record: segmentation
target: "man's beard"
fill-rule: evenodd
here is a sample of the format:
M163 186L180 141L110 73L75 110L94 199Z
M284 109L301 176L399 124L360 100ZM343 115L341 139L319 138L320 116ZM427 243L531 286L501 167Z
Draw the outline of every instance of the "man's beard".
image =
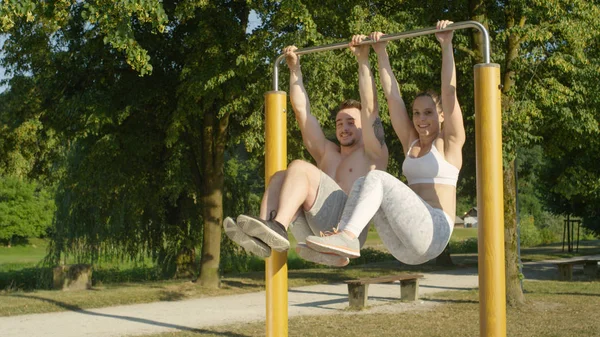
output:
M350 147L356 144L357 142L358 141L354 138L347 140L344 143L340 142L340 146L343 147Z

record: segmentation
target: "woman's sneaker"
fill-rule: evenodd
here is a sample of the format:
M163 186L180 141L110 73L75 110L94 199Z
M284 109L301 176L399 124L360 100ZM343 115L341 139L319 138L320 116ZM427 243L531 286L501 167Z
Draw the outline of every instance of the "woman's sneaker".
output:
M304 243L298 243L295 250L298 256L305 260L324 265L335 267L343 267L349 265L349 259L335 254L322 253L312 249Z
M223 225L225 232L225 234L234 242L245 249L248 252L263 258L268 258L271 254L271 248L259 240L250 236L244 233L238 226L232 218L228 217L223 221Z
M335 229L333 233L321 233L321 236L308 236L305 240L308 247L323 253L330 253L351 258L355 258L360 257L360 243L357 237L353 238L343 231L339 232Z
M237 224L242 231L247 235L258 239L276 251L283 252L289 249L290 245L287 232L285 228L274 220L263 220L255 217L244 215L240 215L237 219Z

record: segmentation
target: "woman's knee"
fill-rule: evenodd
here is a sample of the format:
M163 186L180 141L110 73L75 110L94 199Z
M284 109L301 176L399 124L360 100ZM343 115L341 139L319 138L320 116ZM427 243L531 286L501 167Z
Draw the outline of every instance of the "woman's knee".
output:
M364 183L366 177L364 176L362 176L355 180L355 182L353 184L352 190L356 190L361 188Z
M365 177L368 181L376 180L379 181L389 181L390 179L394 180L398 180L396 178L390 174L384 171L378 170L370 170Z

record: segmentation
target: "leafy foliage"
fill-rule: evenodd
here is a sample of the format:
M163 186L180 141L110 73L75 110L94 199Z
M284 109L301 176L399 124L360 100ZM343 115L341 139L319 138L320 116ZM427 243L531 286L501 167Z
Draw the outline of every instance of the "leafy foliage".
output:
M147 0L119 1L63 1L44 2L11 0L2 2L0 21L2 32L9 33L2 62L11 77L9 90L0 97L0 173L59 182L53 259L67 252L92 260L105 253L135 259L146 253L158 261L174 261L181 252L190 253L208 233L204 226L217 224L223 216L256 211L261 194L264 148L263 93L270 90L274 60L285 45L294 44L301 48L349 40L352 34L377 30L392 33L432 26L439 17L463 21L482 15L492 37L492 61L502 64L504 156L508 168L515 156L539 144L522 168L522 209L536 221L544 218L544 210L583 216L587 226L597 226L598 183L599 95L598 5L592 1L407 1L366 2L355 0L328 2L309 0L259 1L169 1ZM313 113L331 136L333 127L331 113L343 99L358 97L356 64L353 56L345 49L302 56L303 71ZM418 91L440 88L440 47L432 36L390 42L388 49L407 106ZM481 55L473 50L475 39L468 30L454 33L458 91L468 135L458 192L461 208L469 207L475 196L474 116L472 68ZM381 113L391 153L389 171L398 176L404 155L393 134L383 94L379 89ZM292 113L288 113L288 159L310 159L304 148ZM240 252L223 240L223 248L234 261ZM260 18L258 26L247 32L251 12ZM280 70L281 89L287 88L287 69ZM540 169L533 161L543 158Z
M39 184L12 177L2 177L0 180L0 242L9 243L14 240L35 237L42 237L47 235L52 223L52 220L55 208L51 190L44 188Z

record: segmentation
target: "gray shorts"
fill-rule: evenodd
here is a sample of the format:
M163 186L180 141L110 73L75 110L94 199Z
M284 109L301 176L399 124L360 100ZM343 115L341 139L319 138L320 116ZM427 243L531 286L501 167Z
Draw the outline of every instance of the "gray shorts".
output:
M305 242L305 238L310 235L319 235L320 232L331 231L338 226L341 217L347 200L347 195L335 181L325 173L321 171L320 181L315 202L310 210L299 212L298 216L290 225L290 229L297 242ZM361 247L366 242L369 226L367 226L360 234L359 239Z

